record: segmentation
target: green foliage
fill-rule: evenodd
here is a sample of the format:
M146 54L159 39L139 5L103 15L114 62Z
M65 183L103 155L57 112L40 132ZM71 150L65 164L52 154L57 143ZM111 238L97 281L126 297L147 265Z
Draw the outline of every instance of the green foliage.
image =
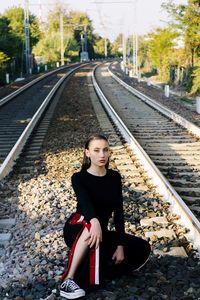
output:
M117 57L118 55L118 57L122 56L122 34L119 34L115 40L111 45L111 55Z
M50 62L48 63L55 62L56 62L60 60L60 38L59 33L52 33L50 34L44 37L44 38L40 40L38 44L33 48L33 53L37 56L35 57L39 56L42 57L41 61L39 62L44 63Z
M176 5L173 0L166 0L163 6L171 17L170 25L180 34L184 43L184 47L178 52L176 51L177 54L176 59L177 68L183 66L185 70L183 73L182 83L186 88L186 90L192 94L197 93L199 89L200 75L199 67L200 47L200 4L199 0L188 0L188 5Z
M96 39L95 45L94 46L94 50L97 57L104 57L105 55L105 41L106 43L105 39L104 39L99 36Z
M1 82L5 82L5 74L6 72L11 74L14 75L15 69L17 69L19 61L18 58L20 39L15 35L10 26L10 21L4 16L0 16L0 42L1 62ZM20 53L19 59L21 59L21 50Z
M12 75L22 71L23 64L24 44L25 37L24 32L24 10L19 7L13 7L6 10L0 17L0 51L4 52L10 59L10 63L4 64L6 71ZM35 16L30 14L29 18L30 26L30 45L31 47L38 42L40 36L40 32L38 22Z
M158 75L159 79L166 82L169 81L169 72L171 59L175 44L175 39L178 35L170 29L168 28L160 29L162 28L157 28L156 31L149 34L148 51L149 56L152 62L153 67L157 69L158 71Z
M63 29L64 51L64 57L65 61L79 59L79 54L81 50L81 37L87 34L87 45L90 58L93 54L93 44L94 36L92 32L93 30L91 22L86 13L79 12L73 11L68 11L62 6L57 5L53 10L49 12L47 24L45 31L44 29L43 38L39 42L34 48L33 51L38 58L42 61L49 62L55 62L60 61L61 57L61 25L63 19Z
M7 72L5 72L7 65L7 63L10 59L4 52L0 51L0 84L4 84L5 82L5 73Z
M10 58L4 53L0 51L0 67L1 69Z
M139 36L138 41L138 58L140 70L141 68L143 72L152 73L152 72L155 73L155 69L154 72L152 69L152 66L148 51L149 47L149 40L148 36Z
M11 58L11 57L16 55L17 53L17 46L20 40L19 38L15 36L15 35L11 29L10 24L10 22L6 17L2 16L0 18L0 51L4 52L7 55Z
M15 36L19 38L20 42L23 43L24 41L25 36L24 33L24 11L22 8L18 7L13 7L5 11L5 13L3 15L9 20L12 31L15 35ZM41 32L40 34L39 24L37 19L33 14L29 14L30 34L30 44L31 48L39 41L40 37Z
M195 54L198 58L200 49L200 7L199 0L188 0L188 5L176 5L172 0L168 0L162 5L167 11L172 18L170 23L172 27L180 33L183 37L185 45L185 51L190 54L190 58L187 63L193 66L195 65Z
M197 1L191 0L189 0L189 4L185 10L185 14L183 20L184 24L186 28L185 33L185 40L186 46L189 50L191 53L191 64L193 67L194 63L194 55L197 54L200 44L200 10L199 5Z
M192 76L193 80L192 90L191 88L191 94L195 94L200 93L200 66L199 66L197 67L193 70Z

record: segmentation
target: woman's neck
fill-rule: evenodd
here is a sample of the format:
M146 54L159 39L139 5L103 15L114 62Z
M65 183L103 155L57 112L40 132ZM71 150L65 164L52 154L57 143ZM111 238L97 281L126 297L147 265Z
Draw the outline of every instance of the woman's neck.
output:
M106 168L104 167L106 166L100 167L92 166L92 165L86 170L91 174L97 176L105 176L107 172Z

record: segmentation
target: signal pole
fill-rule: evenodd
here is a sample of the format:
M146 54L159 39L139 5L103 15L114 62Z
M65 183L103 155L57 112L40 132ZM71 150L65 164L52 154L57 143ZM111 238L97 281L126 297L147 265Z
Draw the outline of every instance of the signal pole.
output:
M28 74L32 73L31 63L30 58L30 41L29 24L29 0L25 0L24 17L24 22L25 40L25 59L26 73Z
M105 60L107 57L107 38L105 38L105 47L104 51L105 55Z
M82 50L80 54L80 60L81 62L86 61L90 60L89 59L88 52L88 47L87 42L88 44L87 31L87 24L85 24L84 27L83 33L81 35L81 46Z
M88 52L88 48L87 45L88 41L87 34L87 25L85 25L84 28L84 51L87 52Z
M123 39L122 43L123 45L123 68L125 72L126 64L126 38L124 33L122 37Z
M60 12L60 29L61 45L61 51L60 49L61 53L61 66L65 65L64 64L64 40L63 25L63 14L64 13Z
M135 27L137 27L136 23L137 25L136 18L136 4L137 0L134 0L133 4L134 14L133 32L133 75L138 76L138 43L137 28Z

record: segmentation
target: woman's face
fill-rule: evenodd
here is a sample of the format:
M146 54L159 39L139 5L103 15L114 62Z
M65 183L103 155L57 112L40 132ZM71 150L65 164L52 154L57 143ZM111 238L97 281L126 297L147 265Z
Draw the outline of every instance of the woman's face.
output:
M89 149L85 149L86 156L90 158L91 160L91 165L97 166L102 167L100 166L105 166L108 161L109 155L109 147L108 142L102 139L98 139L100 140L95 140L91 141L89 145Z

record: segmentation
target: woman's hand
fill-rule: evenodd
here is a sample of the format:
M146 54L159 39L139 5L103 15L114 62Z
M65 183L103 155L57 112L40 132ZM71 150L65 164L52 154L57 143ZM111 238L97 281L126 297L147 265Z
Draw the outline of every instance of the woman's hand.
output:
M90 230L89 235L86 240L87 242L88 240L88 245L91 249L95 244L95 248L98 248L99 245L102 240L102 233L101 226L97 218L94 218L90 220L91 227Z
M115 264L120 264L124 259L124 247L120 245L118 246L117 246L116 250L113 255L112 258L112 260L115 260Z

